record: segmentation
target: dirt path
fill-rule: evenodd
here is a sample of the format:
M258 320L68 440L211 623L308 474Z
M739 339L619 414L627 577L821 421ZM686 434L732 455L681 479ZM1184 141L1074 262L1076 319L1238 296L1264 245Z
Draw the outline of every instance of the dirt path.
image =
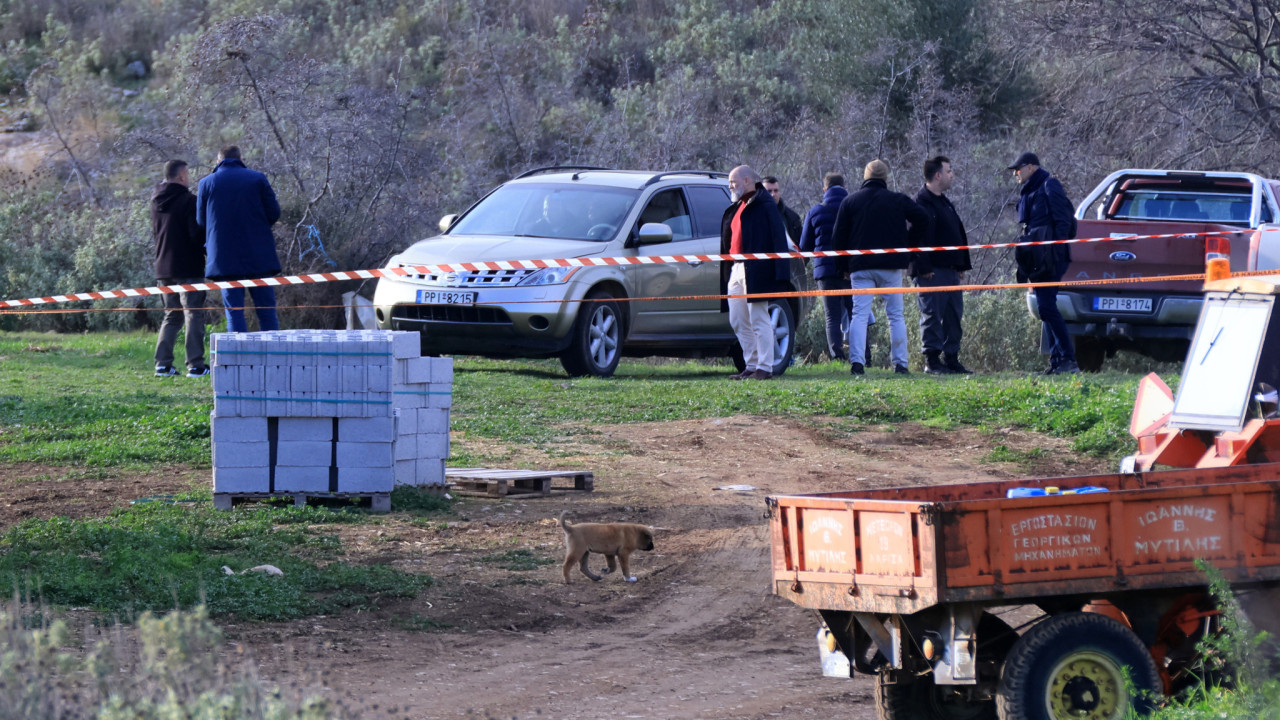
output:
M432 525L395 520L381 526L352 526L341 529L351 560L391 563L437 580L417 599L373 613L321 618L274 626L229 626L229 636L255 650L266 676L287 681L290 674L315 673L366 717L445 718L674 718L875 717L869 680L821 677L814 638L817 618L769 593L768 534L763 519L764 495L928 483L937 484L1030 474L1073 474L1102 471L1100 462L1072 462L1065 442L1020 432L944 431L913 425L836 436L790 420L736 417L668 423L595 427L578 445L558 448L555 459L532 451L518 455L521 466L592 469L597 479L594 493L558 493L548 498L499 501L469 500L459 505L458 519ZM567 587L559 579L564 540L555 519L565 508L580 520L634 521L659 526L656 551L633 556L637 583L622 583L615 574L596 584L577 574ZM983 464L982 459L998 444L1016 450L1047 449L1035 468ZM0 524L16 520L12 496L31 493L32 484L0 470ZM156 494L175 473L125 479L132 491ZM516 550L543 563L531 569L505 569L493 559ZM748 484L752 490L717 489ZM57 509L46 502L39 515Z

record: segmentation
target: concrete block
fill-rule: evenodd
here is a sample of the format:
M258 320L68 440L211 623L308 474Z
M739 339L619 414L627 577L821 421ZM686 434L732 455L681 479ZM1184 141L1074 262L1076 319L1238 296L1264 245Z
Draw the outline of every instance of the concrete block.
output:
M397 436L393 444L393 459L396 461L409 460L416 460L418 457L418 435Z
M391 467L381 468L348 468L338 468L338 491L349 493L374 492L390 492L395 484Z
M247 365L240 365L235 368L237 375L238 389L247 392L260 392L265 389L264 368L261 364L249 364Z
M393 481L395 485L417 485L417 461L413 459L395 461L393 468Z
M392 391L392 366L388 364L375 364L366 366L367 378L367 386L369 391L386 393Z
M403 409L397 408L394 410L395 430L395 434L397 438L407 435L416 435L418 431L418 413L416 409Z
M419 486L443 486L447 484L445 475L446 467L444 459L419 459L417 462L417 480L416 484Z
M437 384L433 383L430 387L428 398L428 407L439 409L448 409L452 407L452 393L450 389L451 385Z
M338 439L342 441L391 443L396 433L396 422L394 417L367 417L365 418L344 418L339 421Z
M341 366L332 363L332 356L325 356L322 362L325 363L316 367L316 391L324 393L334 393L341 392Z
M240 416L240 401L229 399L225 396L219 396L215 395L214 402L214 414L220 417L236 417Z
M431 378L430 382L434 384L447 384L452 385L454 375L452 358L432 358Z
M440 408L426 408L418 410L418 432L423 433L442 432L447 433L449 430L449 410Z
M237 367L231 366L214 366L211 370L211 382L214 393L234 394L239 389L239 385Z
M215 442L212 447L212 461L215 468L228 467L257 467L268 468L270 463L270 446L263 435L262 441L254 442ZM248 420L261 419L265 418L237 418Z
M373 468L391 468L393 463L391 442L348 442L340 440L337 443L337 467L342 468L364 467Z
M400 331L392 331L391 334L392 351L395 358L406 358L419 357L421 350L420 334L416 332Z
M341 392L351 394L368 392L368 384L366 371L364 365L343 365L341 369L342 377L342 381Z
M262 403L262 410L261 414L271 417L285 417L289 416L290 404L285 393L268 391Z
M276 452L276 466L306 467L311 466L323 466L327 467L331 464L333 445L332 441L300 441L278 442Z
M270 469L264 465L260 467L226 467L213 469L213 493L264 493L269 491L270 485Z
M449 453L449 437L447 433L421 433L417 436L417 459L434 458L447 458Z
M226 417L216 416L211 418L211 439L213 443L227 442L232 443L259 442L266 442L268 436L267 429L267 421L265 417Z
M432 370L432 363L439 359L428 357L417 357L407 359L403 361L405 368L406 383L411 384L425 384L431 382Z
M266 417L265 404L261 398L263 393L240 393L242 398L239 402L239 415L246 417L255 417L259 416Z
M290 388L290 370L289 366L276 364L276 359L272 359L271 364L267 364L264 369L264 390L268 393L287 393Z
M332 440L333 428L333 423L332 419L320 417L284 417L279 420L278 427L278 439L280 443L300 441L325 442ZM317 460L316 464L322 464Z
M314 410L316 416L324 418L334 418L339 417L339 404L333 401L337 400L338 394L334 392L316 392L316 398L319 402L314 403L315 407Z
M290 391L292 396L305 396L317 392L316 378L317 374L314 364L306 365L290 365Z
M328 467L307 466L285 467L277 466L275 470L275 479L274 483L276 492L301 492L324 493L329 491L329 477L330 471Z

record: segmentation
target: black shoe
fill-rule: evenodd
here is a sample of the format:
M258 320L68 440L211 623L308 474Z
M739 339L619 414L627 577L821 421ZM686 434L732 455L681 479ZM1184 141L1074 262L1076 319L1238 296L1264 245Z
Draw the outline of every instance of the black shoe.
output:
M1081 371L1078 365L1075 361L1066 361L1052 369L1052 374L1056 375L1063 374L1077 374Z
M157 365L155 368L155 377L172 377L177 375L178 371L171 365Z
M924 374L941 375L952 374L955 372L941 361L938 355L934 353L925 354L925 365Z
M962 365L958 359L958 355L948 354L944 355L945 361L945 367L953 373L956 374L973 374L973 372Z
M201 365L189 368L186 377L191 378L203 377L210 374L210 369L206 366Z
M895 374L905 375L909 375L910 373L908 369L905 365L895 365L894 370Z
M857 376L865 375L865 367L860 363L854 362L850 364L850 374Z

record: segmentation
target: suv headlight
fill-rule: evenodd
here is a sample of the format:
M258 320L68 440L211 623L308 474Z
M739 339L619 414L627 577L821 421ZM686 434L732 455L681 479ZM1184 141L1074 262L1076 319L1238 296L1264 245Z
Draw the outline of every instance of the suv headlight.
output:
M580 269L579 267L556 267L552 268L544 268L537 270L524 279L519 282L519 286L533 286L561 284L567 282L572 275Z

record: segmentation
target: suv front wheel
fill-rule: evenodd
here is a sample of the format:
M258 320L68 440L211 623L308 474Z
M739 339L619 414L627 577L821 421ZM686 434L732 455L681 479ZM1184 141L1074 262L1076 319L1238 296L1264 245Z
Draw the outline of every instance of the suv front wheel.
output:
M584 376L607 377L612 376L620 360L623 334L621 314L618 304L607 291L595 290L588 294L581 305L571 333L571 343L561 356L562 365L570 376Z

